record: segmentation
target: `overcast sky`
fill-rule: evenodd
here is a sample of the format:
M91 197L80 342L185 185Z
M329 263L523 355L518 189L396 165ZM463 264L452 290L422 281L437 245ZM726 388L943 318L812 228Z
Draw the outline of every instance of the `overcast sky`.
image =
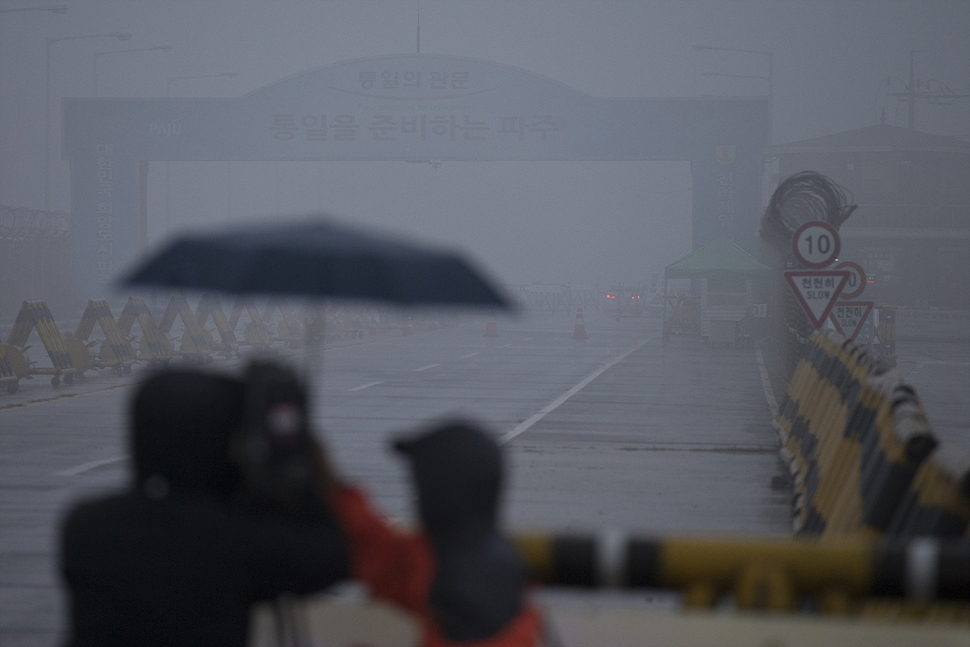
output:
M970 2L737 2L562 2L474 0L420 1L422 53L463 56L512 65L602 97L766 95L767 80L703 76L703 71L763 77L769 73L766 56L694 50L694 44L774 52L774 141L788 142L878 123L883 108L889 124L907 125L907 108L886 92L900 90L909 73L910 50L916 50L916 78L938 80L959 91L970 87ZM442 166L396 163L173 163L170 168L169 223L165 222L164 164L152 164L149 180L149 233L153 241L186 226L324 209L345 218L411 233L466 248L505 282L648 282L651 274L690 250L690 165L675 163L447 163ZM106 38L58 42L51 47L51 83L54 112L53 210L69 210L68 163L59 159L59 98L92 96L93 52L171 44L174 50L127 53L99 57L98 94L104 97L164 97L167 77L237 72L237 77L174 81L172 96L238 97L287 76L348 59L415 52L418 1L211 2L67 0L67 15L38 12L0 13L0 204L43 207L45 38L130 30L129 42ZM970 138L970 102L966 98L947 106L918 104L916 128L938 134ZM0 9L51 5L57 0L39 2L0 0Z

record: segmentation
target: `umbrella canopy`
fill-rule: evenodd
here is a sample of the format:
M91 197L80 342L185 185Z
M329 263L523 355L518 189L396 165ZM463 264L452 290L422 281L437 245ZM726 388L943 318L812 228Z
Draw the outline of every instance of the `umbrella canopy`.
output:
M512 309L512 304L461 256L453 252L425 247L397 238L366 232L337 223L322 215L300 220L268 222L236 227L223 231L185 234L151 255L121 282L123 286L167 287L219 291L229 293L266 294L373 300L406 305L449 305Z

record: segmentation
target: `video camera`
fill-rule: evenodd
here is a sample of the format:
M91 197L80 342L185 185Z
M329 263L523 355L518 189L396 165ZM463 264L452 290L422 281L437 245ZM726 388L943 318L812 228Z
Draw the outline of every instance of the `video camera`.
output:
M232 446L233 457L240 468L247 493L256 504L287 509L298 508L317 482L319 466L314 453L314 441L310 431L307 410L307 394L305 385L295 371L277 362L260 360L251 362L246 369L243 378L245 385L245 421Z

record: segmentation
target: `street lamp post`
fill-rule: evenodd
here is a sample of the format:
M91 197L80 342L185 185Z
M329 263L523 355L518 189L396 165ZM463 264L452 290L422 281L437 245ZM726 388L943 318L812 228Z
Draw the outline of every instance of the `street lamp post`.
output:
M93 52L93 96L98 97L98 62L100 57L105 55L127 53L135 52L158 51L170 52L174 46L167 44L163 44L150 47L100 51Z
M763 57L767 60L768 66L768 76L744 75L709 72L703 73L705 77L716 76L720 76L740 78L750 78L766 80L768 84L769 104L769 145L773 140L773 52L761 50L753 50L724 47L718 47L700 44L696 44L692 47L697 51L722 51L754 55Z
M199 75L177 76L167 77L166 84L166 97L170 99L171 95L172 83L176 81L185 80L220 78L226 77L231 78L237 76L238 73L234 71L227 71L227 72ZM167 233L171 226L171 201L170 178L170 162L166 162L165 171L165 231ZM227 183L228 181L228 170L227 172Z
M0 9L0 13L36 12L40 11L49 12L57 14L66 14L68 9L67 5L49 5L45 6Z
M51 49L55 43L64 41L108 37L112 37L122 41L130 40L132 36L130 32L112 32L108 33L50 38L46 38L45 93L45 117L46 121L45 144L45 164L44 207L45 211L50 211L51 160L51 120L50 97L51 75Z

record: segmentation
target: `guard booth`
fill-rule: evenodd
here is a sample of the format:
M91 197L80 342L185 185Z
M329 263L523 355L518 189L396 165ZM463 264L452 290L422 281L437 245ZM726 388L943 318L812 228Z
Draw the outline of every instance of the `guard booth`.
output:
M666 267L664 273L664 341L671 332L677 332L692 322L703 339L712 344L734 344L752 334L754 280L769 278L774 271L756 259L725 235L719 235L697 250ZM669 296L669 280L690 279L697 288L690 291L700 297ZM697 321L684 321L685 316Z

